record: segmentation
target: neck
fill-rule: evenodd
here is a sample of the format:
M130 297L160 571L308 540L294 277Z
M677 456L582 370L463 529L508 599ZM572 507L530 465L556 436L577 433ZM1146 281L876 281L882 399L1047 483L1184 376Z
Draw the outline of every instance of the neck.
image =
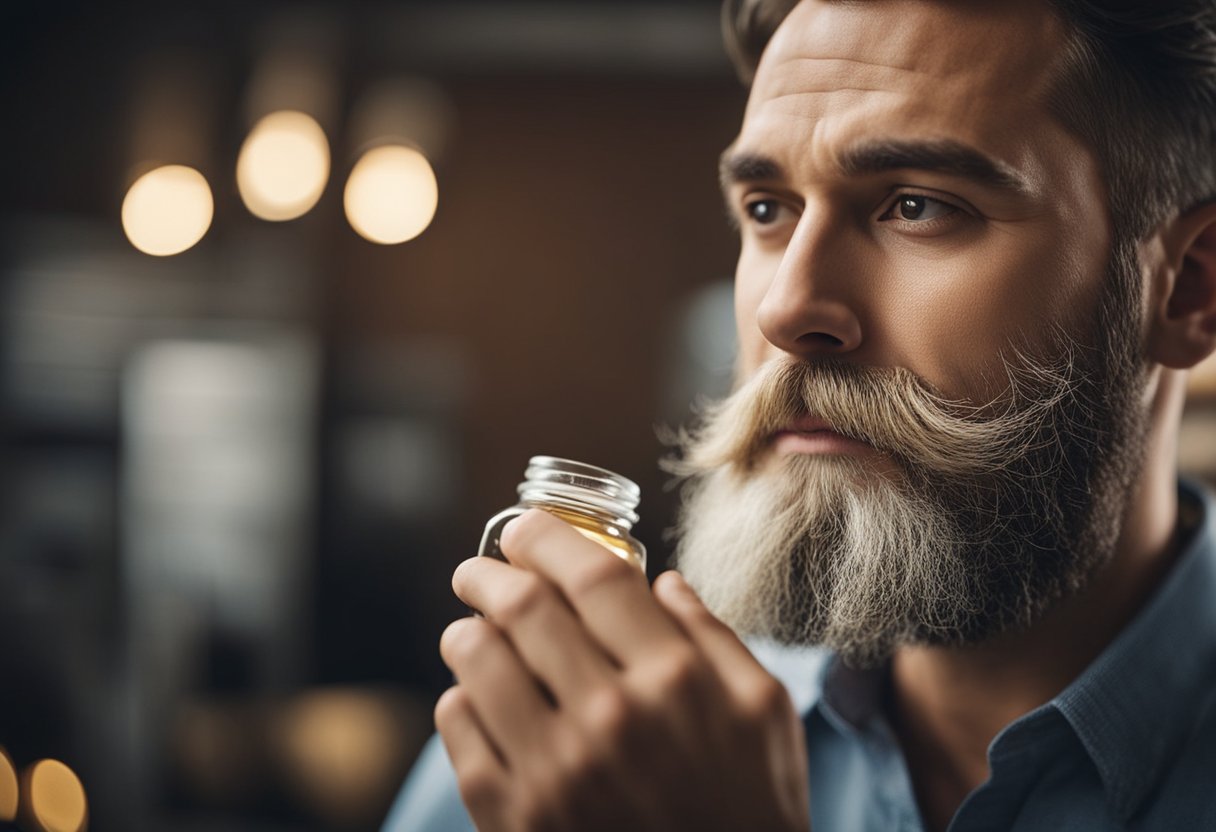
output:
M1151 385L1150 434L1141 475L1124 506L1122 531L1110 560L1083 591L1055 606L1028 629L964 648L904 647L893 658L888 708L893 725L904 749L928 829L944 829L964 797L988 778L987 747L1007 724L1054 698L1085 669L1135 616L1168 570L1172 560L1177 501L1176 490L1176 429L1182 402L1182 374L1165 372Z

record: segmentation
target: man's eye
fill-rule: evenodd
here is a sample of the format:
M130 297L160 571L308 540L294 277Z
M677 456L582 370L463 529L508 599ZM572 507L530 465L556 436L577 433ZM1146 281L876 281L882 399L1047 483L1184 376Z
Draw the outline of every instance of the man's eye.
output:
M959 210L954 206L941 200L919 195L904 194L899 196L880 220L897 219L910 222L926 222L947 216Z
M746 204L744 210L748 218L753 222L764 225L773 223L779 214L780 206L776 199L759 199Z

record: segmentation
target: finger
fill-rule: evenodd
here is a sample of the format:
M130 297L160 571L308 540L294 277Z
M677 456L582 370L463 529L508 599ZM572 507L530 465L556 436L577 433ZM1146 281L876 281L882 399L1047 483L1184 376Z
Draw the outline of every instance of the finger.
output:
M499 629L488 621L466 617L450 624L441 636L439 652L466 692L474 710L490 741L501 753L509 767L519 754L525 754L539 744L552 718L553 712L538 684Z
M478 557L463 562L453 575L453 588L459 597L505 631L514 648L530 670L554 696L559 705L577 702L591 690L609 680L615 671L609 658L587 632L558 589L542 576L492 558Z
M667 654L673 647L686 645L686 639L672 620L654 600L642 572L602 546L584 537L569 524L542 510L530 510L508 523L501 537L501 549L511 563L536 572L558 586L592 637L622 666L641 663L647 658Z
M464 767L506 773L506 764L501 752L493 744L477 716L467 691L461 685L454 685L441 695L434 708L434 719L436 730L440 734L454 767Z
M508 784L508 773L500 751L494 747L479 720L466 690L458 685L446 690L435 705L434 721L452 763L462 798L472 812L483 811L500 802Z
M782 759L805 760L805 742L800 718L784 685L770 674L732 630L712 614L680 574L671 570L659 576L654 583L655 597L673 616L709 661L734 703L752 717L761 719L769 728L769 737L783 752Z
M745 684L751 685L757 678L771 676L733 631L708 610L692 588L678 572L667 570L656 579L653 586L654 596L679 623L682 628L713 664L729 687L736 688Z

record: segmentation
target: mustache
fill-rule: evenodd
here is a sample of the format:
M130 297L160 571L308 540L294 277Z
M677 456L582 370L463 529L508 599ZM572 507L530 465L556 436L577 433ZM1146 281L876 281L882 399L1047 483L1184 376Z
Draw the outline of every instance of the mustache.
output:
M673 441L681 455L664 465L677 476L692 477L726 467L750 470L777 434L806 415L824 420L839 434L864 442L906 464L949 475L977 475L1007 469L1034 452L1051 449L1060 415L1076 411L1061 405L1078 394L1072 349L1067 349L1050 365L1020 354L1003 362L1009 385L992 401L977 403L947 398L908 369L865 366L832 360L811 361L783 358L769 362L729 397L705 408L699 426L681 431Z

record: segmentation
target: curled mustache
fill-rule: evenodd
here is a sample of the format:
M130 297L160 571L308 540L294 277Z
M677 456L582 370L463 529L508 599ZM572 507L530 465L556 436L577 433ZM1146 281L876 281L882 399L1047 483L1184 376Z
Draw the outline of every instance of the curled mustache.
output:
M983 474L1001 470L1052 441L1051 421L1062 413L1061 401L1076 395L1071 349L1058 362L1047 366L1021 356L1017 363L1004 362L1009 381L1007 391L991 403L976 404L945 398L909 370L898 368L876 368L835 361L812 362L786 358L770 362L728 398L706 408L700 427L682 432L675 440L684 457L666 462L666 468L679 476L696 476L731 465L747 472L777 433L807 414L824 420L839 434L864 442L908 464L951 475Z

